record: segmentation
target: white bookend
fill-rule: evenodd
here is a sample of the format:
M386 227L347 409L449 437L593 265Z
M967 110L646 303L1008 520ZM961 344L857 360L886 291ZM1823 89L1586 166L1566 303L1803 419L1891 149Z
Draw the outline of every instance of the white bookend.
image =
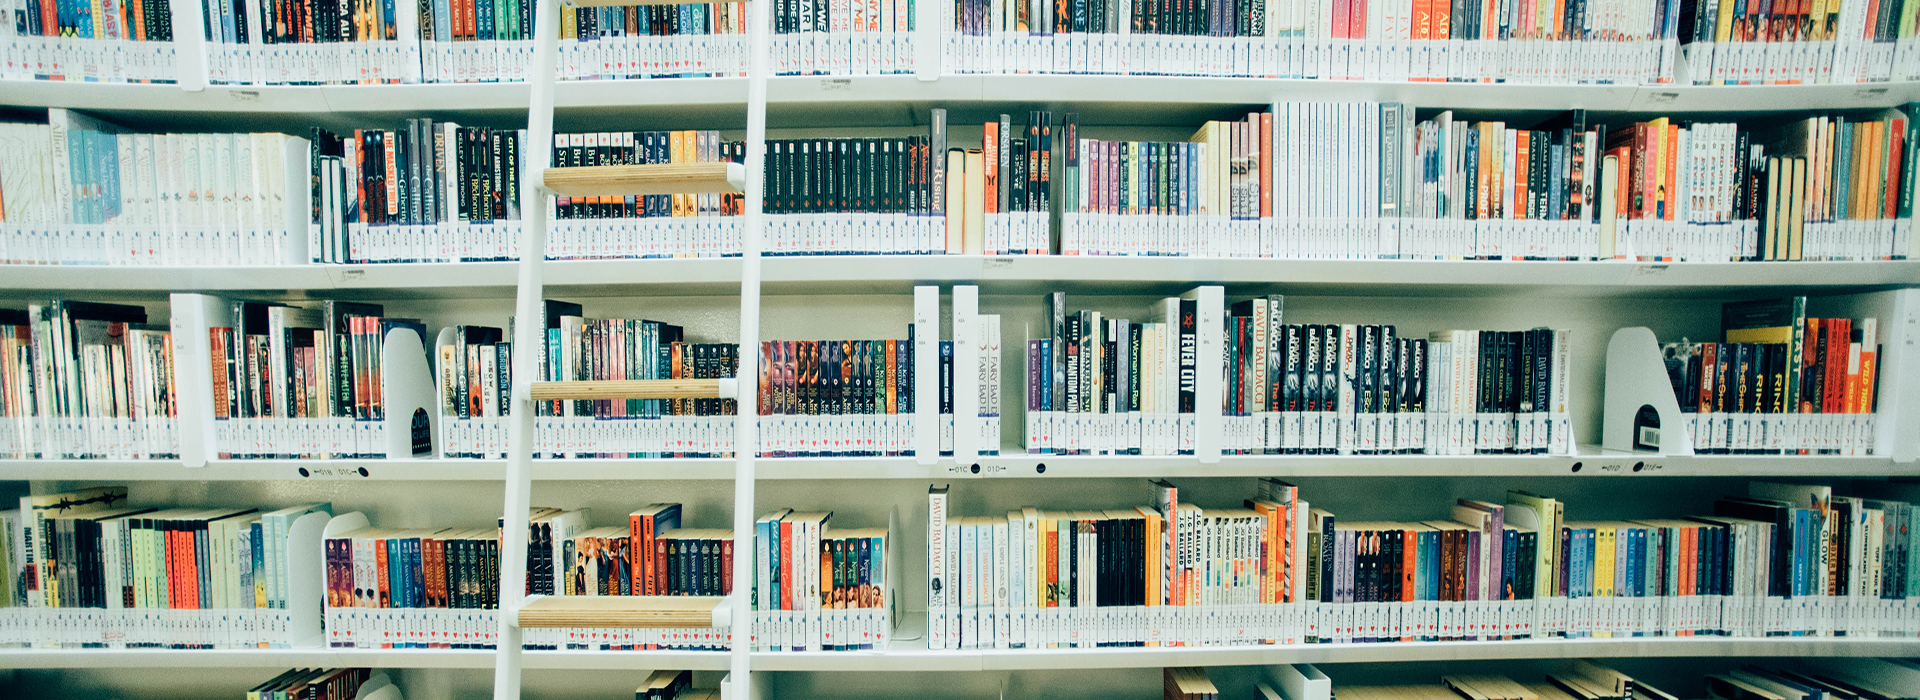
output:
M202 467L218 451L216 447L210 346L208 340L209 327L232 327L231 304L224 298L204 294L177 293L170 295L171 319L170 323L175 355L174 369L179 403L175 425L180 435L180 458L186 467Z
M1224 440L1224 420L1222 414L1223 373L1218 370L1223 364L1224 288L1220 286L1201 286L1181 296L1197 302L1196 329L1197 335L1195 415L1197 432L1194 443L1194 453L1201 463L1218 463Z
M1636 444L1649 445L1652 452L1664 455L1693 455L1692 441L1685 435L1684 423L1654 333L1644 326L1616 330L1609 343L1606 362L1602 447L1611 451L1634 452ZM1637 417L1649 410L1657 417L1657 425L1638 426Z
M1328 676L1311 665L1303 664L1280 664L1263 668L1266 679L1286 700L1331 700L1331 682Z
M914 388L913 445L917 463L929 466L938 461L940 436L939 386L940 382L939 334L940 299L939 288L935 286L916 286L914 292L913 338L914 342Z
M175 31L172 43L176 82L182 89L192 92L202 91L206 88L207 76L206 42L202 33L195 31ZM202 3L191 0L168 0L170 15L179 27L205 27L204 8Z
M383 449L387 458L432 458L440 418L433 377L428 367L421 336L408 328L394 328L388 332L381 353L382 386L385 416L384 437L376 444Z
M395 28L397 32L400 76L382 76L388 78L399 77L403 83L422 83L420 33L418 26L419 20L419 3L424 0L397 0L395 10Z
M287 558L287 611L286 642L293 647L317 647L323 645L320 611L322 602L323 561L322 542L331 517L326 512L310 512L296 519L289 527L284 551ZM364 515L360 521L365 527Z
M970 285L955 285L952 292L953 387L954 444L953 457L955 462L964 466L970 463L977 457L979 448L978 345L979 322L978 309L978 287Z
M276 160L270 155L268 163L274 167L269 183L261 183L264 194L269 200L261 210L273 217L268 233L282 237L274 245L273 264L302 265L309 262L309 222L312 210L312 190L308 185L310 181L311 143L305 138L289 136L284 138Z

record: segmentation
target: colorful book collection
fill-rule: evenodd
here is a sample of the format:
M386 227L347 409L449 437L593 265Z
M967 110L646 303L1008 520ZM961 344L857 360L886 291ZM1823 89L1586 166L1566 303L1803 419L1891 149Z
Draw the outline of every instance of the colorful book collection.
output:
M1699 0L1683 14L1678 29L1688 61L1690 82L1697 85L1735 85L1849 83L1911 80L1920 73L1920 55L1915 55L1914 34L1915 9L1902 2L1814 3L1808 6L1758 7L1722 0Z
M235 3L204 0L200 9L206 24L205 51L207 82L219 84L280 84L309 85L419 82L422 59L419 40L424 15L416 11L419 2L384 3L367 0L309 3L280 0Z
M774 74L852 76L913 73L920 44L934 41L941 74L1125 74L1425 82L1651 85L1655 84L1744 85L1885 82L1920 77L1912 7L1864 0L1782 8L1714 0L1686 2L1504 3L1478 1L1237 0L1217 3L963 0L934 6L933 26L922 28L913 0L844 0L774 5L772 56ZM444 0L309 5L274 0L243 4L201 3L208 81L235 84L462 83L524 81L533 46L533 2ZM573 80L740 76L746 71L746 14L742 2L666 6L562 8L559 75ZM172 82L180 65L169 5L133 0L90 9L54 0L20 0L7 9L5 64L7 78L111 82Z
M1237 0L1208 3L1035 0L963 0L941 8L943 73L1005 73L1180 75L1386 81L1566 84L1660 84L1673 82L1679 52L1674 22L1692 10L1682 4L1611 0L1593 3L1501 3L1472 0L1398 0L1394 2L1356 2L1348 0Z
M303 612L289 607L289 578L317 573L288 552L290 525L304 514L332 512L328 503L309 503L276 510L242 507L161 508L129 505L124 486L21 497L18 510L0 514L15 555L5 571L10 588L25 593L0 611L0 642L53 649L110 648L218 649L285 648L308 641L296 637Z
M52 108L48 124L0 124L0 195L6 203L0 224L0 261L34 264L159 265L272 265L296 262L301 251L293 250L305 197L301 182L308 149L306 140L273 133L141 134L66 109Z
M0 80L53 80L95 82L174 83L176 78L176 45L173 41L170 3L143 0L109 0L96 7L88 3L54 0L16 0L0 6Z
M1805 296L1786 299L1727 303L1723 308L1723 341L1666 343L1661 348L1692 447L1697 454L1813 454L1874 455L1874 429L1880 352L1877 319L1808 318Z
M772 70L775 75L867 75L910 74L916 71L915 48L922 39L916 33L916 0L820 0L812 2L781 2L773 5Z
M765 341L760 346L760 426L761 454L767 456L893 456L913 454L914 341L911 330L905 340Z
M549 232L549 257L555 259L693 257L738 257L745 195L711 193L614 197L556 197ZM555 135L553 163L557 166L582 166L743 161L745 143L723 139L717 131L652 131Z
M758 517L755 522L754 650L762 651L847 651L887 649L893 633L897 555L889 550L890 528L837 528L827 525L833 514L828 511L797 512L783 507Z
M1508 675L1453 673L1441 676L1436 683L1389 685L1343 682L1307 664L1270 666L1254 681L1262 697L1272 700L1329 700L1334 696L1359 700L1630 700L1675 700L1682 697L1703 697L1718 700L1806 700L1818 698L1868 698L1890 700L1915 697L1915 684L1920 682L1920 665L1910 660L1844 657L1825 660L1804 659L1787 663L1723 665L1720 672L1693 670L1672 677L1684 681L1697 678L1700 690L1675 694L1598 661L1582 659L1556 664L1535 683L1519 683Z
M1577 109L1524 128L1502 121L1467 121L1446 110L1420 121L1405 103L1281 103L1241 120L1208 122L1184 143L1085 139L1076 113L1030 112L1023 126L1006 114L984 123L981 149L965 148L950 138L945 109L931 109L927 136L769 140L764 240L767 255L878 254L1079 255L1339 259L1737 261L1906 259L1912 252L1913 105L1866 115L1818 116L1756 126L1657 119L1609 127ZM210 260L225 264L505 261L518 258L521 132L414 118L399 130L312 131L308 140L269 134L140 136L66 110L52 110L53 126L0 125L0 137L22 148L0 150L0 193L10 205L0 226L0 256L17 263L164 265ZM734 194L555 197L546 254L554 260L738 256L745 201ZM742 161L745 145L709 130L556 134L553 163L563 166ZM311 188L288 187L303 156Z
M516 257L521 215L519 189L524 130L465 127L449 122L413 118L400 130L355 129L347 135L314 128L310 137L311 208L307 215L305 260L312 262L343 263L503 260Z
M1026 443L1029 454L1193 454L1198 426L1195 414L1200 301L1196 298L1170 297L1149 305L1143 323L1107 317L1098 311L1068 311L1065 292L1055 292L1044 297L1043 338L1027 340L1027 410Z
M221 458L387 458L379 432L387 418L387 376L381 359L388 333L404 328L425 339L425 327L418 320L382 316L382 305L328 300L313 308L281 303L237 300L231 302L233 325L208 327L215 445Z
M536 404L536 456L548 458L579 457L726 457L733 453L733 417L738 403L732 399L605 399L540 402ZM739 364L736 344L686 342L680 326L642 319L587 319L578 304L548 300L544 304L545 350L538 358L541 375L548 381L631 379L713 379L734 377ZM505 451L504 424L493 419L489 450ZM498 415L485 415L485 359L480 362L483 418L495 419ZM496 365L497 385L512 387L511 372L499 372ZM473 374L468 374L467 403L472 405ZM460 393L460 387L443 387L448 396Z
M368 527L328 536L323 543L326 560L326 605L324 620L329 647L370 649L492 649L497 642L500 545L498 528L389 529ZM534 507L528 515L527 594L552 596L723 595L731 589L732 531L681 528L682 506L657 502L633 511L622 526L592 528L589 510ZM725 649L725 629L528 628L522 641L528 649Z
M150 324L144 307L90 302L58 300L29 306L26 310L0 310L0 456L29 459L161 459L177 457L180 439L175 428L178 411L171 333L165 324Z
M1219 690L1211 681L1206 670L1199 667L1163 668L1163 700L1219 700L1220 696Z
M1906 570L1913 549L1904 542L1914 493L1904 485L1860 482L1858 490L1884 498L1852 498L1818 485L1750 483L1748 495L1720 499L1710 515L1631 521L1571 521L1561 501L1513 490L1499 503L1460 498L1448 519L1417 522L1348 522L1308 504L1295 486L1265 478L1245 508L1213 509L1180 502L1177 486L1156 480L1156 503L1118 510L1044 511L1027 508L985 518L950 515L945 486L929 492L930 646L935 649L1057 648L1109 646L1191 646L1679 636L1904 636L1920 613L1910 601L1919 577Z
M1047 296L1047 337L1027 340L1027 448L1029 454L1191 454L1195 448L1199 334L1212 323L1221 323L1223 449L1230 454L1570 454L1574 445L1569 404L1572 370L1570 331L1543 329L1519 331L1439 330L1424 338L1402 336L1394 325L1284 324L1284 296L1272 295L1233 303L1217 322L1196 298L1167 298L1151 306L1145 323L1107 317L1096 311L1067 312L1064 292Z
M248 690L244 700L277 700L281 698L306 698L316 700L340 700L364 698L368 700L401 700L401 694L384 673L377 675L368 668L353 668L331 669L308 668L289 670ZM382 689L386 689L387 693L375 695Z

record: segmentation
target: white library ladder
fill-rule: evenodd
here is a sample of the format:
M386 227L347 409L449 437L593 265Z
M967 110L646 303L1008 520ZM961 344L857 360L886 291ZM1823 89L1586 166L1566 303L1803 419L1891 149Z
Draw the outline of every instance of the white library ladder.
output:
M535 431L534 400L630 398L736 398L734 535L737 541L752 542L755 477L757 391L740 391L735 379L535 382L539 354L546 341L540 319L549 203L552 195L587 196L731 192L744 193L738 377L757 377L760 299L763 166L765 147L769 9L765 2L748 1L748 106L745 162L550 168L561 0L535 0L535 48L531 70L525 169L519 195L525 223L521 233L514 338L512 404L504 501L495 700L520 700L523 628L558 627L644 628L727 627L730 635L730 672L722 686L726 700L754 698L749 671L753 619L749 609L753 547L736 547L730 597L542 597L531 599L525 594L527 531ZM664 4L664 0L572 0L576 6Z

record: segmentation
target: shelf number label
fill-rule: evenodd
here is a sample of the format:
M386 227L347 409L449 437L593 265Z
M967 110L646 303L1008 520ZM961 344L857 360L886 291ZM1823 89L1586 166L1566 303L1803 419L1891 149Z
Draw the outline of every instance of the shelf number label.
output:
M371 475L365 467L355 467L340 465L314 465L298 467L298 474L303 478L321 480L363 479Z

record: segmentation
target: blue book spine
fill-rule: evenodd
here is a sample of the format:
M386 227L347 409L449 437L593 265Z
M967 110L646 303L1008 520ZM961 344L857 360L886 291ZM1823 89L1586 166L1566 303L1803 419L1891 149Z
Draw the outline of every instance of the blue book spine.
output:
M116 134L101 134L104 149L102 160L108 175L104 180L107 190L103 198L105 210L103 221L111 221L118 218L122 213L122 198L123 194L118 154L122 138L131 139ZM132 143L125 144L130 148Z

